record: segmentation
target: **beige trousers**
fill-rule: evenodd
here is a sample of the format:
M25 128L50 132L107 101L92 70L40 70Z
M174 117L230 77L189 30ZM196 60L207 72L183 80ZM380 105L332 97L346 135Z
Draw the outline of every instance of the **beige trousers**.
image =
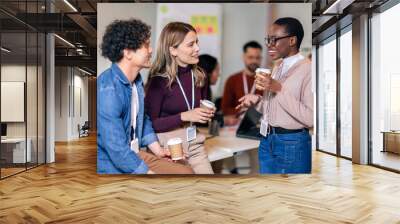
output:
M184 152L188 155L188 162L195 174L214 174L212 167L211 167L209 159L204 147L205 137L204 135L197 132L197 138L189 143L187 140L186 132L186 128L180 128L169 132L157 133L158 138L160 143L163 147L167 147L167 141L172 138L176 138L178 137L182 139Z

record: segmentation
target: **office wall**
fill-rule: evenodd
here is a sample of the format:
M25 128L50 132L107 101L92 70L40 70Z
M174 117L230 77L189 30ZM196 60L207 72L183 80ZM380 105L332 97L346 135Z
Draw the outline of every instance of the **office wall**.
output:
M37 100L37 94L36 90L37 80L35 76L36 74L36 66L29 66L14 64L6 64L1 66L1 81L16 81L23 82L27 83L27 106L28 110L27 117L28 133L37 133L37 124L36 126L37 118L37 107L41 108L43 106L43 102ZM7 122L7 137L25 137L25 122ZM41 74L41 69L39 66L39 74ZM26 76L26 70L28 81L25 80ZM2 108L2 110L7 110L7 108ZM38 106L38 102L40 103Z
M26 86L26 98L22 109L25 116L26 112L26 120L23 122L5 122L7 125L7 138L25 138L25 136L30 140L31 156L31 164L27 164L30 168L35 162L42 163L44 162L44 110L43 112L44 104L44 83L42 70L42 66L19 64L15 63L13 64L3 64L1 67L1 80L15 82L13 81L24 82ZM1 110L10 110L10 108L1 108ZM7 111L7 113L13 113L13 111ZM7 97L6 95L1 97ZM24 106L26 101L26 107Z
M70 115L69 106L69 102L70 98L69 93L70 77L68 74L69 72L68 67L56 67L55 70L55 128L55 141L64 141L68 140L68 119Z
M243 52L242 48L245 43L251 40L255 40L263 46L263 54L265 59L266 51L263 43L266 31L267 11L270 10L267 6L269 4L261 4L255 3L251 4L247 3L242 3L240 4L223 4L223 23L222 52L221 71L221 75L216 85L212 90L215 97L222 95L225 82L230 75L244 68L242 57Z
M105 30L106 26L116 19L120 19L139 18L143 21L150 25L153 33L155 33L156 21L156 13L157 5L149 3L136 3L132 4L122 3L98 3L97 6L97 45L100 46ZM110 61L101 56L101 52L98 46L97 69L98 75L105 70L111 65ZM155 48L156 44L154 35L151 38L151 45L154 49L153 52L155 52ZM148 71L141 71L142 76L146 82L147 76ZM153 59L155 54L153 53Z
M223 22L222 37L222 41L221 76L215 87L213 87L214 96L218 96L222 93L225 80L233 73L243 69L242 54L242 47L248 40L255 40L263 45L265 34L266 36L267 24L274 22L272 21L279 17L289 16L297 18L303 23L306 34L304 40L304 47L311 51L311 4L278 4L250 3L228 3L222 5ZM144 4L108 3L98 4L98 21L97 25L98 35L98 45L100 45L106 26L114 20L118 19L139 18L151 26L153 33L155 32L157 12L157 4ZM99 74L110 66L110 62L101 56L101 53L98 47L98 53L97 68ZM154 35L151 40L151 46L155 49L155 39ZM147 80L147 71L143 71L142 74L145 80ZM263 54L266 60L266 50L264 46Z
M56 67L55 70L55 125L55 141L67 141L79 138L78 137L78 124L82 126L88 119L88 77L75 68L69 67Z
M95 77L91 77L89 78L88 79L88 119L90 123L90 131L96 132L97 130L97 78Z
M88 77L86 76L81 76L84 74L80 72L76 70L75 69L74 82L74 106L73 111L74 111L73 115L72 126L72 135L75 139L79 135L77 125L78 127L78 123L81 126L86 122L84 121L88 121L88 104L89 106L88 99Z
M219 96L222 92L224 82L229 75L243 68L243 64L241 59L242 51L242 47L248 40L256 40L262 45L266 29L265 22L267 13L267 9L264 3L262 8L259 4L246 4L222 4L223 13L222 22L223 26L222 31L222 42L221 75L219 80L213 89L214 96ZM109 4L98 4L98 45L100 45L106 26L114 20L117 19L139 18L151 26L153 32L155 32L157 13L157 4L126 4L122 3L118 4ZM97 61L98 65L98 74L105 70L111 63L107 60L100 56ZM154 50L156 46L154 35L151 39L151 44ZM142 75L145 81L147 80L147 71L142 71ZM98 55L102 55L99 49ZM259 27L259 29L254 29L254 27ZM155 53L152 54L154 59Z

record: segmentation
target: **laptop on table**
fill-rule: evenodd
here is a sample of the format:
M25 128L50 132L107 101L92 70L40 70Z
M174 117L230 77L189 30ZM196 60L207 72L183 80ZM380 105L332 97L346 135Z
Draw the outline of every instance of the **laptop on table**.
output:
M257 140L261 140L262 136L260 133L260 126L261 122L262 114L255 109L254 107L250 107L246 112L237 130L236 135L238 137L252 139Z

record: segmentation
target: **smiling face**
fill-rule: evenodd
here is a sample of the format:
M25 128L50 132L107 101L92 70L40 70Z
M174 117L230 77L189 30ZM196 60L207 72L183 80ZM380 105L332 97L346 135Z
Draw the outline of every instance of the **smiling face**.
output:
M176 47L170 47L170 52L173 57L175 57L177 64L182 67L187 67L185 66L190 65L197 64L199 61L199 52L200 48L199 48L197 35L195 32L191 31L186 34L186 35L182 42Z
M267 44L268 52L269 56L274 60L287 57L293 49L293 48L297 48L296 45L296 41L297 41L295 36L290 36L288 37L285 26L277 25L278 24L273 24L270 28L268 32L268 37L274 39L274 38L277 40L271 42ZM285 37L280 39L279 40L280 37Z
M149 68L151 65L152 49L150 45L150 39L147 39L142 45L141 47L136 50L126 49L124 49L124 58L128 59L128 62L129 60L131 66L142 68Z
M135 59L136 63L140 64L141 67L145 68L149 68L151 65L152 49L150 45L150 39L149 39L145 41L145 43L140 47L142 48L137 49L135 53Z

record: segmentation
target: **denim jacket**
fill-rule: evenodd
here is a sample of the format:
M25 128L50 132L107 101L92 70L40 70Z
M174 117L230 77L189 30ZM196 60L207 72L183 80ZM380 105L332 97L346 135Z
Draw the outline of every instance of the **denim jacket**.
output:
M127 173L140 174L147 173L148 167L140 157L130 148L131 134L131 108L132 86L117 64L113 63L111 67L102 73L97 80L97 125L98 129L97 138L98 149L97 164L97 172L103 174ZM157 137L153 130L152 123L148 115L144 114L144 90L142 78L139 73L135 81L139 100L139 108L135 130L139 143L140 147L144 147L154 142L158 141Z

